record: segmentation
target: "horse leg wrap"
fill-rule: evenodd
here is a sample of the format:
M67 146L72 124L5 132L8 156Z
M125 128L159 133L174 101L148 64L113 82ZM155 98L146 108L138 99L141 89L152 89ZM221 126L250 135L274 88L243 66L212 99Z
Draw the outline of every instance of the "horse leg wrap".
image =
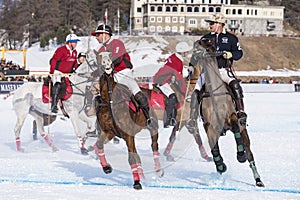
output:
M137 164L132 164L131 167L132 172L134 180L135 181L140 181L140 177L138 171L138 170L137 166L138 168Z
M98 155L100 160L100 163L102 167L106 167L108 165L107 162L104 151L104 149L99 149L97 152Z
M16 139L16 143L17 151L22 151L21 146L21 142L20 137L17 137Z
M83 149L84 147L84 141L82 137L81 136L77 136L78 143L80 148Z
M202 145L200 146L199 147L200 153L202 158L204 158L206 160L212 159L210 158L209 157L203 145Z
M160 153L156 151L157 152L153 152L155 167L155 171L157 172L161 170L160 162L159 157L160 157Z
M257 169L255 165L255 162L253 161L250 162L250 167L253 173L254 179L255 179L259 178L260 180L260 175L258 173Z
M243 142L243 138L241 136L240 132L236 132L235 134L234 132L235 141L236 139L237 149L238 154L239 152L243 152L245 151Z
M41 135L49 146L51 147L53 145L51 140L49 138L47 134L41 134Z

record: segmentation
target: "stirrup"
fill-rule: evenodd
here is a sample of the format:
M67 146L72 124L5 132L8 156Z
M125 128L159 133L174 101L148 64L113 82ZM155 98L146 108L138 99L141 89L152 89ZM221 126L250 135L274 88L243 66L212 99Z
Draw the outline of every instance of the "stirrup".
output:
M244 111L240 110L241 111L237 111L238 123L239 121L240 125L245 126L247 125L247 115Z
M58 111L58 107L56 105L52 107L51 110L52 113L57 113Z
M157 129L158 128L158 124L156 120L154 118L150 117L151 118L147 119L147 128L152 129Z

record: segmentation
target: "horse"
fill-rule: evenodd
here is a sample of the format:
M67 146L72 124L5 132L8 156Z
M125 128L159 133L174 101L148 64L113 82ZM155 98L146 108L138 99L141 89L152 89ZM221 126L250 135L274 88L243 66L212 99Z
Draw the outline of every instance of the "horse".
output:
M165 149L163 154L166 158L167 161L174 161L174 157L171 155L171 151L175 142L177 133L181 131L186 124L189 118L190 104L188 97L192 91L193 88L196 83L196 78L200 72L196 69L192 76L187 80L187 89L186 94L182 94L179 88L174 84L170 84L172 88L175 93L178 100L182 99L181 105L176 111L177 113L175 126L173 128L170 136L169 141ZM200 152L201 157L206 161L211 162L212 158L208 155L203 144L198 128L193 134L193 136ZM152 89L146 88L144 87L140 87L144 94L150 99L155 99L152 92L154 92L163 96L164 104L166 105L168 98L154 84ZM158 120L164 120L164 109L163 105L159 105L158 106L156 102L152 108L156 114Z
M14 129L17 151L23 151L20 138L21 129L28 114L34 117L33 125L51 148L54 152L58 150L49 137L48 133L45 131L44 126L50 125L55 120L57 115L64 115L70 118L78 141L80 150L83 155L88 154L88 150L84 147L85 138L82 136L79 124L80 120L86 124L88 131L91 131L96 121L96 117L90 117L83 111L87 108L86 89L87 85L93 82L90 78L90 74L95 69L86 61L78 68L76 74L68 74L68 80L70 80L71 90L71 94L67 94L71 97L63 101L59 101L59 104L63 107L62 111L57 114L54 114L49 111L49 103L44 103L42 93L45 83L41 82L29 82L24 84L13 93L13 101L12 99L13 108L17 116L17 121ZM51 95L46 95L47 99Z
M231 131L234 135L235 140L237 147L237 159L241 164L248 160L257 187L265 187L261 179L255 164L254 157L250 147L250 140L246 126L242 126L239 122L236 112L235 100L229 87L222 81L217 65L216 56L221 55L222 52L215 52L214 42L212 39L206 40L195 41L198 45L197 49L198 63L196 67L202 67L204 71L205 83L203 87L204 92L200 106L200 111L204 128L208 138L209 144L217 172L221 174L227 171L227 167L221 155L218 142L220 136L225 135L227 131Z
M95 105L97 120L101 130L100 134L98 135L98 139L94 146L99 157L100 163L105 174L112 173L112 167L106 160L104 149L104 145L116 136L125 140L128 151L128 161L132 171L134 182L133 189L143 189L139 179L144 177L143 170L141 164L141 159L137 151L135 144L135 136L143 129L147 127L147 121L142 111L138 107L132 95L126 86L116 83L112 71L110 54L107 51L99 54L102 60L100 64L104 67L105 71L99 78L99 95L95 97ZM151 135L151 145L154 158L155 170L159 177L162 177L164 173L160 166L158 146L158 128L148 128ZM133 105L133 109L129 104ZM154 115L153 111L151 114Z

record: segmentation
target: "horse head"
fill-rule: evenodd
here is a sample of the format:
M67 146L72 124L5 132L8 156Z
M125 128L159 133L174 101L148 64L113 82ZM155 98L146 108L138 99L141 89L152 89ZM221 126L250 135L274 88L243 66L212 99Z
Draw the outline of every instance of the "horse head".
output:
M215 38L200 38L202 39L198 40L200 45L208 52L215 52L216 49L215 44Z

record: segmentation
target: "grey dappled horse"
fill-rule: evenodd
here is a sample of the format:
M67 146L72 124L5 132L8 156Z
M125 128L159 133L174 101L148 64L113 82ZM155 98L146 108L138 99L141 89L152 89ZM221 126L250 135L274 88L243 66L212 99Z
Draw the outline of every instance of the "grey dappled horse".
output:
M48 125L55 119L55 115L50 112L50 108L48 103L43 103L42 98L42 92L43 82L29 82L25 83L14 92L12 103L13 104L13 108L17 116L17 121L14 129L17 148L17 151L22 151L21 142L20 137L21 129L28 114L32 115L35 120L37 129L40 135L44 138L47 143L52 149L54 151L58 150L50 139L47 133L44 128L44 125ZM85 92L87 85L91 85L90 76L93 70L91 66L88 62L85 62L81 65L80 65L75 74L69 75L69 79L72 83L73 92L72 96L68 99L62 102L64 109L68 115L72 123L74 130L76 136L78 140L80 149L82 154L87 154L87 150L84 146L84 138L80 128L80 120L86 123L88 131L92 130L95 124L96 116L88 117L84 111L86 105ZM61 111L57 115L62 115ZM48 122L44 120L49 120L49 124Z

